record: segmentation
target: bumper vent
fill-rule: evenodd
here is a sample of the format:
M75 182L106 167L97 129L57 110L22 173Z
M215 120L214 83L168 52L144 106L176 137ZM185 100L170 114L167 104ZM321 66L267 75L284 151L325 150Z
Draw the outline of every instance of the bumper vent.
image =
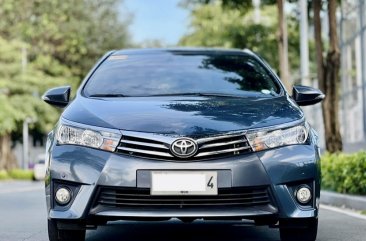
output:
M248 141L246 138L245 133L241 132L231 133L220 135L200 137L190 137L195 140L198 146L198 151L194 156L187 159L178 158L172 155L170 149L170 144L180 137L171 137L162 135L131 132L124 132L121 140L116 152L123 154L134 156L157 159L174 160L190 160L188 161L225 157L247 153L252 151Z
M116 189L110 188L100 188L97 200L96 201L95 206L100 206L108 208L138 208L156 209L165 208L173 209L196 208L210 208L247 207L260 206L270 204L270 200L267 187L262 188L251 189L235 188L223 188L218 190L218 195L214 196L150 196L150 189L134 188L120 188Z

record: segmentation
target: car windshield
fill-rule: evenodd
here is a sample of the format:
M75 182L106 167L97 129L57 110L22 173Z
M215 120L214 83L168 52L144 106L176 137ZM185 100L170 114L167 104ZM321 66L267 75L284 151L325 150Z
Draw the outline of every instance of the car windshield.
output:
M277 96L281 90L277 82L273 78L267 69L254 58L246 53L229 54L209 53L199 53L179 51L167 51L167 52L151 54L134 54L128 55L118 54L110 56L98 68L87 82L83 90L84 95L91 97L116 97L139 96L180 95L186 95L195 94L204 95L239 96L258 95Z

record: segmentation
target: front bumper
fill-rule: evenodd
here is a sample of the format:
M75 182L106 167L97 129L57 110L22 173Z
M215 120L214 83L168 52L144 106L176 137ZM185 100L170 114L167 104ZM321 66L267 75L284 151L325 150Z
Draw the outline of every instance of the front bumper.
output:
M194 162L182 162L162 161L139 158L101 151L89 148L76 146L59 146L55 145L50 148L50 166L47 173L46 190L49 219L72 220L83 220L96 217L102 217L109 220L136 218L159 218L182 217L207 218L228 218L233 217L247 219L253 219L269 216L279 218L305 218L318 217L318 204L320 190L319 177L320 172L319 165L319 157L314 145L305 145L289 146L261 152L248 154L227 158ZM218 188L227 191L239 189L250 190L254 188L264 187L268 192L269 203L255 205L211 206L197 205L194 207L164 207L160 206L128 207L103 207L97 203L101 188L105 187L114 189L125 188L136 190L148 190L150 186L150 170L216 170L218 174ZM71 203L66 207L58 207L53 198L54 186L61 185L75 185L77 190ZM313 189L313 199L308 205L302 205L298 204L293 196L294 188L301 184L310 185Z

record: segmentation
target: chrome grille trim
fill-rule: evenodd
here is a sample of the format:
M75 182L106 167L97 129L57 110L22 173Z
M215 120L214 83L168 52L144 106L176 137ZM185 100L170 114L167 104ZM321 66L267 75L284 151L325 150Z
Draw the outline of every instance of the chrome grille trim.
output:
M131 148L121 147L117 147L118 150L121 150L134 153L139 153L153 155L166 157L170 157L174 158L173 157L170 153L166 153L157 151L150 151L137 149ZM132 153L131 155L133 155Z
M204 144L199 148L202 149L203 149L215 147L224 146L228 145L235 144L243 142L242 140L236 140L238 141L234 141L223 143L218 143L208 144Z
M187 158L181 158L174 156L171 152L170 147L173 142L180 138L184 138L182 136L164 135L160 134L136 132L130 131L122 131L122 137L118 146L115 152L127 155L147 158L167 160L188 161L193 161L205 159L226 157L238 155L251 152L252 150L248 141L246 138L246 131L231 132L209 136L186 136L186 137L194 140L198 146L198 151L194 156Z
M233 133L229 133L221 135L213 136L214 137L201 138L197 140L198 145L199 144L211 141L223 139L233 137L243 136L247 133L245 132L235 133L235 132Z
M135 145L144 146L148 146L158 148L164 149L168 149L170 148L162 144L156 144L145 142L132 141L126 140L121 140L121 143L133 144Z
M201 152L196 155L196 157L200 157L204 156L215 155L231 152L237 152L243 150L249 149L252 147L243 147L239 148L235 148L229 149L218 151L205 152Z

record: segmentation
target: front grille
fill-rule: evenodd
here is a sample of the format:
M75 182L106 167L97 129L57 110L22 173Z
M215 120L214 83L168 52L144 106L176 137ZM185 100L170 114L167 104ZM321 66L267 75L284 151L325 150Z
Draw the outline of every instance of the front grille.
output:
M218 195L212 196L154 196L150 195L150 189L144 188L108 188L104 187L99 189L99 190L95 206L100 205L104 207L121 208L175 208L182 209L186 208L203 207L209 208L210 207L218 208L233 207L249 207L270 204L270 199L268 189L268 187L254 188L219 188Z
M171 137L162 135L131 132L124 132L121 140L116 150L116 152L128 155L148 158L168 160L187 160L178 158L171 154L170 148L170 144L180 137ZM229 133L222 135L199 137L190 137L195 140L198 146L198 152L192 157L188 158L188 160L201 160L204 159L217 158L243 154L252 151L244 132L236 132L234 133Z

